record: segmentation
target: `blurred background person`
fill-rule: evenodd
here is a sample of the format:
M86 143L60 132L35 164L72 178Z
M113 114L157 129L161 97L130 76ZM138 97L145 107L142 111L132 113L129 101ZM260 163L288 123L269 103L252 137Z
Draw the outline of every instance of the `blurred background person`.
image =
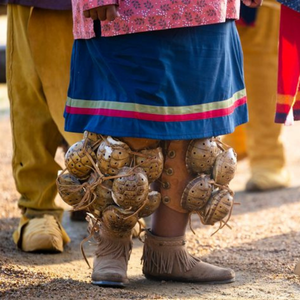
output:
M73 42L71 4L70 0L59 0L55 1L43 0L39 1L21 0L8 0L7 11L7 46L6 77L10 107L13 149L12 167L17 191L21 194L18 204L22 213L19 226L13 235L14 242L21 250L29 252L33 251L62 252L64 246L70 239L61 224L63 209L57 206L54 200L57 193L56 182L57 172L62 168L55 160L56 149L61 146L64 139L70 145L82 139L82 134L65 133L64 128L64 121L63 114L69 80L70 61Z
M281 5L280 25L279 38L279 57L278 59L279 63L278 74L277 101L275 122L279 123L283 123L286 125L292 125L294 121L300 121L300 36L299 32L300 28L300 0L277 0ZM300 262L298 262L295 267L294 273L300 276Z
M257 9L251 9L242 5L241 10L241 18L238 22L238 30L240 35L244 56L244 64L246 88L248 98L249 122L236 128L235 132L223 138L223 141L231 146L236 150L239 160L248 156L251 172L251 176L245 187L246 191L264 191L281 188L289 186L290 181L290 177L286 167L284 147L281 137L282 125L274 123L274 119L276 95L278 60L278 37L280 14L280 4L273 0L265 0L262 6Z

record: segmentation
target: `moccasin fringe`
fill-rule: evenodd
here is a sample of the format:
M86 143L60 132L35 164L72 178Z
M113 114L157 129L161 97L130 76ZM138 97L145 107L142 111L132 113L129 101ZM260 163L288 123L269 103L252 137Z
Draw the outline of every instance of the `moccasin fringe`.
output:
M132 241L131 237L129 238L128 238L131 234L130 230L128 234L124 234L124 236L116 236L111 232L104 230L104 226L100 226L101 234L97 237L97 241L98 247L95 253L97 257L109 255L109 254L113 257L111 258L116 258L125 257L127 263L129 259L131 254L132 248Z
M180 272L186 272L192 269L200 260L188 254L185 248L185 241L182 237L178 238L165 238L157 237L157 238L148 232L145 238L145 242L142 259L144 265L144 269L149 273L166 274L171 274L175 263L179 266Z

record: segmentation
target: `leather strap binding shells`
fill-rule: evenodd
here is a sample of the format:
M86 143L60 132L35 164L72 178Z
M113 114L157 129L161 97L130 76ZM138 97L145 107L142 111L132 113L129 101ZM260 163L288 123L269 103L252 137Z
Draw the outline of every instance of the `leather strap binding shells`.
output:
M112 198L112 191L111 193L112 185L112 181L110 180L106 180L101 183L96 185L93 191L94 195L95 195L95 199L88 208L89 211L97 217L100 218L102 214L102 211L108 206L114 204L114 202ZM97 177L91 177L88 182L91 186L95 181Z

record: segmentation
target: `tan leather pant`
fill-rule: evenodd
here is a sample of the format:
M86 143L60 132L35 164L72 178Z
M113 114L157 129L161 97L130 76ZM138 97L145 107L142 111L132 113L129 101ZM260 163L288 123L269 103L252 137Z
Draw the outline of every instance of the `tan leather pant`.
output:
M53 202L57 192L55 182L58 170L62 168L54 160L55 153L62 140L62 135L70 145L81 139L83 134L74 134L63 132L64 123L63 114L69 79L70 58L73 40L72 33L72 17L70 11L57 11L37 9L16 5L8 5L7 60L7 83L10 103L13 145L13 153L12 168L17 190L21 195L18 203L20 207L24 208L25 216L30 217L47 211L61 216L62 210Z

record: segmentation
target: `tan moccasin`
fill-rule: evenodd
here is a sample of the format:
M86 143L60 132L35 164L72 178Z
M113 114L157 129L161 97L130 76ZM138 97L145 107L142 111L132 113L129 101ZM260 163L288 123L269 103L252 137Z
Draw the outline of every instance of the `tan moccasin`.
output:
M44 215L44 216L31 219L24 226L21 232L21 242L19 246L23 251L28 252L36 252L40 251L49 252L63 252L63 248L65 243L69 242L70 240L55 217L51 215Z

